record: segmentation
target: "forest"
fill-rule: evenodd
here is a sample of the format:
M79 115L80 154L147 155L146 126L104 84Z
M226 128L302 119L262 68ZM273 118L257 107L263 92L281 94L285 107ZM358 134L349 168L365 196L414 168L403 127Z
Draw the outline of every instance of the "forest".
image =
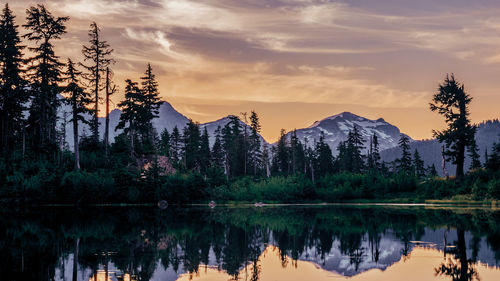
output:
M163 200L177 204L208 202L212 200L219 202L342 202L356 200L386 200L417 202L427 199L500 200L500 142L489 149L482 162L474 137L476 130L469 117L472 98L453 74L446 76L430 102L429 108L444 118L447 128L433 134L443 145L443 159L457 166L455 176L439 177L436 166L426 166L417 150L411 151L409 138L402 134L399 143L402 155L390 164L381 160L377 134L365 139L355 127L338 147L336 157L322 136L310 143L301 142L293 131L289 135L282 129L279 141L271 145L262 142L260 137L261 125L257 111L242 114L242 118L233 116L228 124L216 130L214 144L210 145L208 132L192 119L186 127L156 132L151 122L157 117L161 100L154 69L150 63L145 63L144 71L138 80L126 79L123 91L124 99L116 105L122 112L117 129L123 130L113 143L109 141L110 97L120 91L113 80L114 50L102 37L98 23L90 23L87 44L82 46L82 62L60 58L55 51L56 44L66 33L69 17L56 17L41 4L26 9L26 23L20 27L7 3L0 17L0 122L1 126L0 177L0 204L68 204L153 203ZM64 128L68 121L73 125L73 150L68 149ZM99 134L99 113L106 115L104 137ZM70 116L60 117L57 112L64 104L71 108ZM78 135L81 124L90 126L90 135ZM463 167L467 156L473 161L470 167Z

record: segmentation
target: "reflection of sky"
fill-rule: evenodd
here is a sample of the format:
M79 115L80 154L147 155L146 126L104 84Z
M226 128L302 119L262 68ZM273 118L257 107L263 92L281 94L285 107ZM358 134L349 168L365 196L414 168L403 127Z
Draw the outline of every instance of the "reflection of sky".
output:
M430 137L431 128L440 127L443 121L426 107L431 94L447 72L455 72L475 98L471 117L476 121L498 117L497 105L500 101L497 79L500 72L500 18L500 2L492 0L478 1L456 0L435 1L427 0L340 1L300 0L235 1L229 0L49 0L43 1L56 15L69 15L68 34L57 44L57 52L63 58L69 56L76 60L80 59L81 44L87 41L87 30L91 21L96 21L102 29L102 35L114 48L116 79L121 86L126 76L137 80L149 60L159 75L161 94L184 114L201 122L211 121L223 116L256 109L262 116L264 136L271 141L278 137L280 127L288 129L306 127L316 120L343 111L351 111L373 119L383 117L415 138ZM20 24L24 23L24 10L35 1L17 0L10 3ZM122 93L115 96L115 102L122 97ZM420 121L414 121L417 113Z
M427 271L432 272L443 260L444 236L448 246L453 245L457 240L457 235L455 230L438 229L434 230L426 228L419 241L412 241L409 245L409 255L405 259L402 255L405 244L389 229L380 235L379 247L380 253L379 260L375 261L373 257L375 248L370 243L367 235L363 236L361 246L363 253L363 258L357 269L351 261L349 256L340 252L340 241L334 240L331 251L322 257L316 247L307 247L297 261L297 268L302 270L306 268L311 276L316 276L319 271L324 272L318 275L326 279L333 276L342 277L355 277L365 281L365 276L373 276L373 271L382 277L386 271L388 276L396 275L403 276L412 270ZM227 274L218 270L215 254L211 248L209 255L209 261L207 266L200 264L199 273L188 274L181 263L177 271L174 271L171 265L167 268L162 267L161 261L157 261L155 270L151 280L156 281L181 280L198 277L204 280L228 280ZM476 266L487 276L495 276L500 278L499 264L484 238L480 238L477 260L480 263ZM291 270L282 268L277 248L275 241L268 246L261 244L260 248L262 253L259 259L262 267L270 271L288 271L282 273L286 275ZM73 255L71 254L60 263L65 265L56 269L55 280L64 280L62 271L67 280L72 274ZM115 276L123 276L123 272L117 268L113 263L109 263L108 268L110 280L116 280ZM79 266L78 280L87 281L92 277L92 271L87 268L83 269ZM469 232L465 236L467 248L467 258L472 259L472 236ZM251 265L240 269L241 274L247 274L251 270ZM99 276L103 275L104 265L99 266ZM182 249L178 247L179 257L182 257ZM293 263L289 261L287 267L294 268ZM408 262L412 266L401 266ZM412 278L421 278L418 275Z

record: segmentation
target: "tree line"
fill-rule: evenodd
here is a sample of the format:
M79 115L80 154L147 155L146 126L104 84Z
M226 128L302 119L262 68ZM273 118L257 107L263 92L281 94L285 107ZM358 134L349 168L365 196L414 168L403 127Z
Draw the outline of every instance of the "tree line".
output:
M82 181L92 178L100 183L93 186L118 186L125 189L128 198L137 198L142 191L136 187L142 184L165 187L165 177L171 174L199 174L210 187L229 185L240 178L249 177L256 181L273 177L302 177L316 186L326 185L325 178L333 174L356 174L390 178L411 178L416 181L434 179L438 174L435 166L426 166L417 150L410 151L410 139L402 133L399 142L401 156L390 164L381 160L377 133L365 140L356 126L348 134L347 139L338 145L335 157L322 132L318 140L299 140L295 130L287 134L283 129L276 145L269 145L260 138L261 127L259 115L254 111L237 116L231 116L227 124L218 128L213 136L209 136L206 127L190 120L184 128L175 128L171 131L156 132L152 122L158 116L161 103L157 80L150 63L138 82L126 78L123 99L117 106L122 112L116 130L122 130L113 143L109 142L109 111L110 97L118 92L118 88L113 80L113 49L102 36L99 26L92 21L88 33L89 42L82 46L83 61L77 62L69 58L65 62L54 52L55 43L65 35L69 17L56 17L41 4L27 8L26 13L25 33L21 35L13 14L7 3L0 17L0 88L1 160L0 175L9 194L25 195L28 188L40 192L46 186L82 185ZM470 122L469 107L472 98L452 75L447 76L434 95L429 108L445 117L447 129L434 132L434 136L443 144L443 160L455 163L457 180L464 177L464 160L467 155L473 160L470 172L484 167L492 171L500 171L500 144L494 146L482 166L474 136L477 127ZM66 122L71 122L73 129L74 153L67 149L65 132ZM102 110L105 116L104 137L100 137L98 116ZM62 104L67 104L71 110L69 119L58 115ZM79 136L79 128L82 124L90 126L90 135ZM52 189L49 193L56 197L60 190ZM120 193L118 188L113 187L110 193ZM80 169L94 177L79 174ZM29 50L31 56L25 57L24 50ZM30 44L25 47L22 38Z

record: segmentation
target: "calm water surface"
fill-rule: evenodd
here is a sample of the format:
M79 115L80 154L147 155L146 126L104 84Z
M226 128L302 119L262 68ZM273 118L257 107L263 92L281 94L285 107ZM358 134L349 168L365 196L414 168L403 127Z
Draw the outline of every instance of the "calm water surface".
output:
M0 214L0 280L173 280L405 280L500 280L500 210L488 209L393 206L317 206L245 207L231 208L218 206L212 209L205 207L188 208L170 207L164 210L153 208L105 208L73 209L65 208L39 209L21 214Z

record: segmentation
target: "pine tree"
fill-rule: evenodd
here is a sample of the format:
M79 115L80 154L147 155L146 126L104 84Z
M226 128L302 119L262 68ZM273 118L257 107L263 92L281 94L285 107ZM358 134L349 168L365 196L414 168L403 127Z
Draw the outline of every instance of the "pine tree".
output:
M295 174L304 170L305 152L302 144L298 138L295 129L290 135L290 154L292 170L292 173Z
M361 173L364 168L364 162L363 157L361 152L364 147L364 141L361 135L357 126L354 126L353 130L348 133L348 137L346 143L347 157L347 161L348 171L356 173Z
M179 130L177 126L175 126L170 137L170 158L174 166L174 167L179 168L179 165L181 153L181 147L182 139Z
M29 129L31 133L34 148L46 153L55 148L57 110L59 103L57 97L61 90L58 84L61 80L61 68L63 65L58 59L54 52L54 48L53 41L61 38L66 32L65 22L69 21L69 17L55 17L46 9L44 5L39 4L31 7L26 11L27 15L25 27L28 31L23 37L27 38L34 45L28 49L35 55L28 59L29 66L27 70L31 79L31 86L32 100L28 122Z
M401 150L401 158L397 159L398 169L398 170L407 174L410 174L412 169L412 159L410 149L410 142L409 137L403 134L401 134L400 139L398 143Z
M205 127L201 136L200 141L199 155L200 163L200 168L202 173L206 174L208 170L210 167L211 154L209 140L209 136L206 127Z
M379 170L381 157L380 155L379 148L378 138L376 134L373 134L371 138L370 139L370 143L368 155L367 160L368 168L371 170Z
M9 153L16 141L21 136L24 126L23 127L24 119L23 115L24 105L28 99L25 88L26 82L22 77L23 72L22 68L23 58L22 50L26 47L21 45L21 40L19 36L18 27L15 23L15 17L6 3L0 19L0 127L0 145L5 153Z
M142 83L142 89L144 96L144 105L145 109L144 116L142 116L143 122L147 127L145 132L146 132L145 138L148 140L151 140L153 136L153 129L152 120L158 117L159 112L159 108L161 104L159 96L158 86L158 82L156 81L156 77L153 73L151 65L148 62L147 68L143 77L141 77Z
M72 119L70 120L73 124L74 151L75 159L75 170L80 170L79 143L79 139L78 122L87 123L87 121L84 117L83 113L87 113L90 111L87 107L89 106L91 102L90 95L80 86L80 82L81 72L77 70L74 64L71 59L68 59L67 64L67 71L64 73L67 84L63 92L69 94L66 99L66 103L71 104L72 112Z
M261 155L261 144L260 135L261 127L259 117L255 111L251 111L250 121L251 131L249 139L250 146L249 152L251 165L253 168L253 173L256 177L258 168L260 163Z
M99 92L104 88L103 84L106 70L113 61L110 57L113 51L108 43L100 38L100 29L95 22L92 22L88 33L89 39L89 45L82 48L82 53L84 57L84 61L90 61L89 65L81 64L88 72L86 76L89 83L89 86L93 88L94 98L94 104L93 119L91 125L91 132L95 143L99 143L99 123L98 119L99 107Z
M143 110L143 95L136 82L133 82L129 79L126 80L125 95L125 100L118 104L118 106L122 111L119 122L115 129L116 130L120 129L124 129L124 133L129 136L130 144L130 151L131 155L135 155L135 143L137 136L137 130L140 125L138 122L139 121L139 117Z
M433 163L431 167L430 165L427 169L427 177L432 178L437 177L438 175L437 169L436 168L434 164Z
M215 134L215 138L214 143L212 147L211 160L212 165L215 167L219 168L223 168L224 166L224 150L222 145L221 134L221 130L220 126L216 129Z
M183 131L183 138L184 142L183 147L183 161L184 161L183 165L185 169L190 170L194 170L200 172L201 165L200 150L200 138L201 140L199 125L190 120L186 126Z
M474 138L471 143L467 148L468 151L468 155L471 159L471 165L469 169L471 170L478 169L481 167L480 157L479 153L479 149L477 146L476 140Z
M166 156L169 157L171 156L171 144L170 135L167 129L164 129L161 133L160 137L159 146L160 155Z
M434 135L441 143L445 142L446 148L444 155L451 162L456 165L456 176L459 178L464 175L464 169L465 151L466 147L471 145L475 135L475 126L472 125L469 116L469 104L473 99L464 91L464 85L457 82L453 74L450 76L446 76L444 83L439 85L439 90L433 97L430 107L431 111L436 111L445 117L448 128L442 131L433 131Z
M331 149L325 141L324 138L324 134L325 133L321 132L319 140L316 144L317 166L316 170L319 176L323 176L333 171L333 163L334 161Z
M273 158L273 171L277 172L278 173L287 175L290 171L289 147L288 144L287 139L286 132L283 128L280 133L280 138L276 146L276 152Z
M413 161L414 173L416 177L420 178L424 177L426 172L425 169L424 162L420 156L420 155L417 149L415 149L414 152L413 157Z

